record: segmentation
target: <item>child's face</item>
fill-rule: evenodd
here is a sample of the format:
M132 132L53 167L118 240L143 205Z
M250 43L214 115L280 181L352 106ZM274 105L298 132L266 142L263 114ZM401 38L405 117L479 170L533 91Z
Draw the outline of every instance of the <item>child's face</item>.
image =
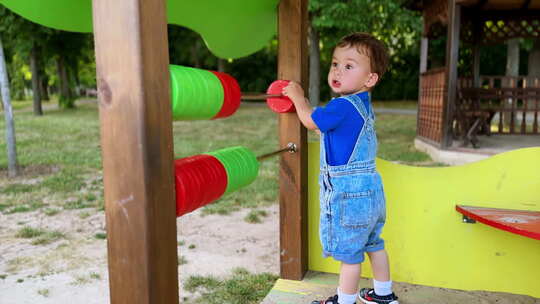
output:
M341 96L348 95L368 90L371 87L377 82L377 75L371 72L370 62L370 58L367 56L358 52L357 48L353 46L348 47L338 47L334 50L332 62L328 76L328 83L333 91Z

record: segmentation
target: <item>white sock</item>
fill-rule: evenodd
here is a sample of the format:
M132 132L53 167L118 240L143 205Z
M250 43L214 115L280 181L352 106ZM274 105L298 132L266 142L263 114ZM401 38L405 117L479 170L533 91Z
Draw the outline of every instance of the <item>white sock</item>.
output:
M357 294L348 294L342 293L339 288L337 288L338 300L339 304L354 304L356 300L357 296Z
M373 282L375 294L382 296L390 295L392 292L392 280L384 282L373 279Z

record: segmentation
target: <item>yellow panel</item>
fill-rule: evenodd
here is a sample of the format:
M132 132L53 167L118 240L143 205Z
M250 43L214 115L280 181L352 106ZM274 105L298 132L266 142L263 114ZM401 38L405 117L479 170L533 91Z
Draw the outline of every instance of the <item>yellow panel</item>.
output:
M488 207L540 211L540 148L528 148L497 155L485 160L464 166L431 168L406 166L378 159L377 165L383 179L387 200L387 221L383 234L389 255L393 280L431 286L468 290L482 290L514 293L540 297L540 241L503 231L480 223L468 224L462 222L462 215L455 211L455 204L461 204ZM338 273L340 265L331 258L323 259L318 234L319 205L317 176L319 171L319 152L318 143L309 143L309 208L309 270ZM364 263L364 276L372 277L369 263Z

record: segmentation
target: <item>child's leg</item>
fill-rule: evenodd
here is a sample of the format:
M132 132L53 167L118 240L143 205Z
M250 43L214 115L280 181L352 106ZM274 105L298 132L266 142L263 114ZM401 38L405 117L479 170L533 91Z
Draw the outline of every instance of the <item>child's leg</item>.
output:
M392 294L392 282L390 279L390 275L388 257L386 250L385 249L372 252L368 252L368 256L369 256L372 267L374 278L373 283L376 295L384 296Z
M374 277L375 280L380 281L390 281L390 275L388 257L386 250L385 249L373 252L367 252L370 259L371 264Z
M353 304L356 300L361 269L361 264L348 264L342 262L341 265L339 280L339 285L337 291L338 296L339 304Z

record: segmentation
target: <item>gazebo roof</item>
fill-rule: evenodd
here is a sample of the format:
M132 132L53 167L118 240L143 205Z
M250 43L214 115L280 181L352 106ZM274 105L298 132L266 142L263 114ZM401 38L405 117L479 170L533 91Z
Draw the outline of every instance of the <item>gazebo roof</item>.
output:
M461 34L461 38L464 42L488 44L504 42L509 39L516 38L540 38L540 0L456 0L456 4L463 8L461 21L462 27ZM424 19L424 35L431 37L446 35L444 28L448 23L448 0L408 0L404 2L404 6L409 9L418 11L422 11Z
M456 0L456 3L465 7L469 7L481 10L517 10L540 9L540 0Z
M510 10L526 10L531 9L536 10L540 10L540 0L456 0L456 4L460 5L464 7L473 8L479 10L501 10L505 11ZM404 2L406 7L412 10L416 10L421 11L432 3L439 1L427 0L409 0ZM442 1L445 3L447 1Z

